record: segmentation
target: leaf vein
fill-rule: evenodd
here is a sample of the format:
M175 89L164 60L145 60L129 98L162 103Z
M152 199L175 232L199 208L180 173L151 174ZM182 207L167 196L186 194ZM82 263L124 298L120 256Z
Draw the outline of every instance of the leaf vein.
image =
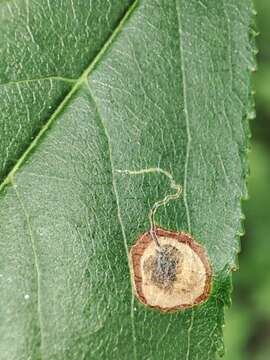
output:
M33 82L36 82L48 80L57 80L66 82L70 83L74 83L78 80L76 79L68 78L60 76L45 76L45 77L26 79L17 80L13 81L9 81L1 83L0 84L0 88L6 86L10 85L25 84Z
M93 95L88 81L85 81L91 97L95 105L97 113L99 118L106 137L108 146L110 163L111 168L112 178L113 191L115 196L117 208L117 214L118 220L120 225L126 253L127 257L127 262L129 257L129 253L126 233L124 225L121 214L119 196L116 183L115 176L116 169L114 167L112 157L112 151L111 147L110 138L108 132L101 115L96 101ZM134 360L137 360L136 341L135 329L134 316L134 296L131 288L131 306L130 311L132 331L133 345L133 352ZM131 272L130 277L131 279Z
M40 293L41 295L40 288L40 272L38 262L38 258L36 246L33 234L30 218L30 216L25 206L18 190L17 184L15 184L14 180L12 177L11 181L15 194L22 210L25 217L29 236L32 250L34 258L34 266L36 271L37 277L37 308L38 320L40 332L40 349L42 349L43 339L43 333L42 318L41 314Z
M183 87L184 111L185 118L186 124L187 142L186 149L186 157L184 167L184 171L183 194L183 200L185 205L186 213L187 217L188 231L191 232L191 228L190 215L188 203L187 198L187 192L188 172L188 168L190 152L191 139L190 124L187 101L187 95L186 74L185 70L184 59L183 48L181 39L183 31L182 30L181 21L180 4L180 0L175 0L177 18L178 20L179 40L180 60L182 77Z

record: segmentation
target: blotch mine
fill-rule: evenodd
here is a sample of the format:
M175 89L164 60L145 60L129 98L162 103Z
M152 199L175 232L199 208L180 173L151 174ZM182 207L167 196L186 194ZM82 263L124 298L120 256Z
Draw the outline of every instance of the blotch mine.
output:
M130 264L134 291L140 302L150 307L156 308L162 311L174 311L192 307L203 302L209 297L211 289L211 279L212 275L211 268L205 249L194 240L190 234L169 231L156 227L155 232L161 247L157 247L149 231L140 237L130 251Z

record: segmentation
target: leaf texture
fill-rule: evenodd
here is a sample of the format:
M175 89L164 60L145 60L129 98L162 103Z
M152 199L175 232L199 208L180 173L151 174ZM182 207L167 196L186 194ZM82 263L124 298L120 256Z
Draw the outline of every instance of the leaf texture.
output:
M1 256L0 267L0 360L123 359L213 359L223 351L222 339L223 309L230 296L230 270L235 268L241 230L241 198L246 195L245 180L247 174L246 155L248 144L248 124L250 96L250 71L254 68L251 34L252 7L249 0L233 1L188 0L94 1L73 0L51 1L14 0L0 2L0 86L1 100L0 129L0 176L1 180L0 205ZM169 179L160 172L146 172L153 168L165 169L183 188L183 196L158 210L155 221L165 229L190 232L207 250L214 273L212 295L206 303L190 310L163 315L139 304L132 293L127 253L137 237L149 229L148 214L154 203L170 193ZM139 176L116 170L143 170Z

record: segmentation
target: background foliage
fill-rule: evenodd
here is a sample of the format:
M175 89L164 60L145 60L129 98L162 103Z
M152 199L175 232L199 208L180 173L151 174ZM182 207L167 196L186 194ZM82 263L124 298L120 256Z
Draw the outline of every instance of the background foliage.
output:
M270 13L270 0L255 0L255 6L257 13L257 26L259 33L257 40L257 46L259 51L257 59L258 63L258 70L254 77L254 82L257 119L251 122L252 136L252 150L250 154L251 174L249 181L249 190L250 200L244 203L244 212L247 218L245 222L246 235L242 239L242 252L239 257L240 271L234 274L234 283L233 304L232 308L228 310L225 330L226 360L265 360L270 359L270 265L269 257L270 249L269 235L270 231L269 215L270 211L270 194L269 190L270 178L270 85L270 27L269 23Z

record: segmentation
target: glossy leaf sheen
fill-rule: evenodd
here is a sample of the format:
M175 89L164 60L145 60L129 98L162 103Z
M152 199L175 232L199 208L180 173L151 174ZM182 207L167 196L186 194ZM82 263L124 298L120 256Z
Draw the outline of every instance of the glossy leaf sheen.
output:
M65 0L57 2L49 0L16 0L0 2L0 86L1 102L0 125L0 176L2 182L0 196L0 290L0 360L133 359L214 359L216 351L222 351L223 306L228 300L230 289L230 269L235 266L241 215L240 200L245 193L248 106L250 89L249 80L253 59L249 36L252 11L249 1L145 0L134 2L127 0ZM206 247L214 271L213 292L208 302L192 310L166 314L143 307L132 295L127 255L128 250L138 236L149 229L148 214L151 206L171 191L168 178L161 173L145 173L141 175L118 173L117 169L139 170L157 167L168 171L185 190L182 197L158 210L156 218L158 225L166 229L190 232L199 243Z

